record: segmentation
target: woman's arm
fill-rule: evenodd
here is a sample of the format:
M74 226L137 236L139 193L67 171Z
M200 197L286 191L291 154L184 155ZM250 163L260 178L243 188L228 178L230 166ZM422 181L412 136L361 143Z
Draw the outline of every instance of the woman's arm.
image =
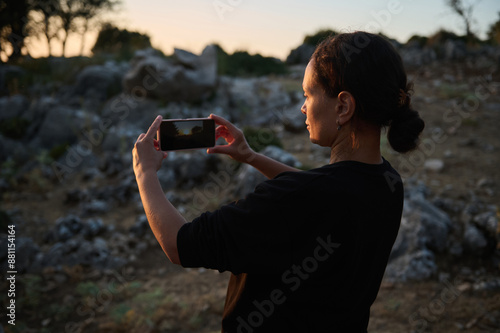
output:
M257 169L269 179L273 178L281 172L290 171L301 171L289 166L252 150L248 144L241 130L236 127L230 122L223 118L212 114L210 116L219 126L217 127L216 134L217 138L222 137L227 141L227 145L216 146L207 150L208 153L223 153L240 162L249 164Z
M141 134L136 141L133 151L133 166L135 175L144 209L151 228L157 240L165 253L172 263L180 264L179 254L177 248L177 235L178 231L186 221L173 205L168 201L162 189L157 176L157 170L160 168L162 160L166 157L166 153L159 150L158 143L154 138L163 118L159 115L148 130L146 134Z

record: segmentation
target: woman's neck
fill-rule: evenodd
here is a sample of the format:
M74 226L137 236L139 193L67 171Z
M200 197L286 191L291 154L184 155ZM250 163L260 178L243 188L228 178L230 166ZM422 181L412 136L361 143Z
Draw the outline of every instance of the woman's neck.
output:
M356 130L353 130L351 126L347 126L341 129L337 138L331 148L330 164L342 161L350 160L370 164L381 164L383 160L382 159L380 149L380 129L376 127L368 125L364 125L362 129L358 126Z

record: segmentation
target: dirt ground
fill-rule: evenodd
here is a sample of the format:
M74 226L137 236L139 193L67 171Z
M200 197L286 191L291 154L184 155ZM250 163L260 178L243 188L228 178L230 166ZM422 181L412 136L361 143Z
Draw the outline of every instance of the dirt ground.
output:
M157 244L153 244L139 260L121 270L101 272L83 267L64 268L63 272L47 270L40 276L28 274L18 276L18 314L16 327L3 323L6 332L219 332L228 274L198 269L185 270L170 264ZM392 153L383 142L384 155L405 178L416 178L423 181L433 194L457 199L469 197L471 191L485 203L500 205L500 138L498 130L500 123L500 75L489 68L471 69L464 63L444 67L439 65L409 72L415 83L414 105L426 122L426 128L421 141L426 144L411 155L403 156ZM500 332L500 289L482 290L474 287L474 275L499 276L500 268L488 260L469 260L461 262L444 262L438 275L427 281L399 283L383 282L377 299L372 308L369 332ZM67 189L80 186L79 182L68 184L64 187L53 185L37 178L37 184L30 181L3 195L3 210L18 208L24 222L17 234L38 240L48 226L69 208L63 203ZM311 160L307 134L287 134L282 139L286 148L296 155L305 165L312 166L323 163ZM134 223L140 211L133 204L103 216L104 221L115 221L117 229L126 229ZM441 170L435 171L425 168L425 160L438 159L445 163ZM464 268L472 272L466 276L462 275ZM1 289L5 291L6 283L2 281Z

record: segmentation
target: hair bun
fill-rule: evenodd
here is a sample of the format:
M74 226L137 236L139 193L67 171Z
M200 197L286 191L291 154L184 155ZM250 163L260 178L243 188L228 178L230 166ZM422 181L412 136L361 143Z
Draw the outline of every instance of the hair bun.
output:
M394 150L398 152L403 153L413 150L418 146L420 133L424 130L425 124L418 112L410 108L409 103L406 103L401 106L395 114L393 118L387 135L389 143Z

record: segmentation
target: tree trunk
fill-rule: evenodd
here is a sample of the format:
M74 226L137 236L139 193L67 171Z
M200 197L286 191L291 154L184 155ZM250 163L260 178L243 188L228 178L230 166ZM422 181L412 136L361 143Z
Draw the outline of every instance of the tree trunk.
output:
M47 40L48 46L48 56L50 57L52 56L51 47L51 38L49 32L49 18L47 17L45 17L44 22L45 24L44 33Z
M86 20L84 24L84 28L83 32L81 36L80 54L80 56L84 56L83 55L85 44L85 37L88 30L89 24L88 20Z
M69 33L69 31L67 30L65 30L65 35L63 40L62 41L62 57L65 57L66 51L65 53L66 48L66 44Z

